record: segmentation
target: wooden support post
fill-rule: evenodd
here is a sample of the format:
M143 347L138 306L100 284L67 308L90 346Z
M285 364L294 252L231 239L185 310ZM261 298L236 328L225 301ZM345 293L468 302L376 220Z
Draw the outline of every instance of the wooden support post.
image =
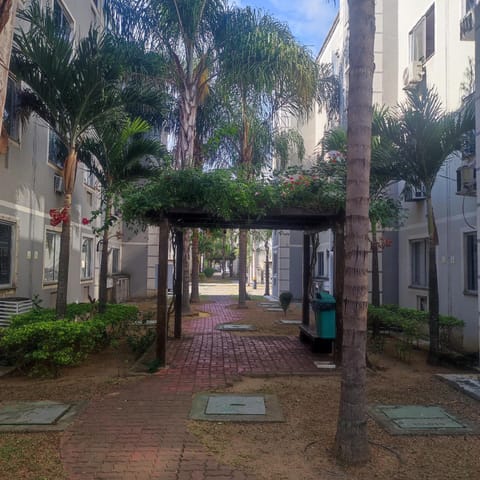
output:
M303 241L303 292L302 315L302 325L307 326L309 325L309 318L310 314L309 310L310 304L309 294L310 272L310 235L305 233Z
M334 356L337 365L341 365L342 361L343 324L343 299L344 281L345 259L345 248L344 244L345 240L344 229L344 222L342 221L336 223L335 229L334 244L334 295L336 299L336 335Z
M174 331L174 337L177 339L181 338L182 330L182 316L183 274L183 265L184 243L184 239L183 230L177 230L175 234L176 253L175 280L175 308Z
M159 366L164 367L166 363L167 333L168 317L167 288L168 288L167 280L168 274L168 250L169 228L167 219L163 219L160 224L159 235L158 275L157 276L157 320L156 331L157 335L156 352L156 358Z

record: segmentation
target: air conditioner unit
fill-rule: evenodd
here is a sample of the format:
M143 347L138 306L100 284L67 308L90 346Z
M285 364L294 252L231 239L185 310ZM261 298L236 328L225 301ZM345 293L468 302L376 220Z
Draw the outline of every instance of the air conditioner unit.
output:
M404 196L404 201L407 202L411 202L425 200L426 198L426 193L424 185L420 188L415 187L407 185L406 185L403 192Z
M63 184L63 180L62 176L54 174L54 192L58 194L62 194L64 191Z
M422 62L418 61L413 61L406 67L403 73L403 81L405 87L413 86L421 81L424 75L424 68Z
M476 171L474 165L463 165L457 169L457 195L470 196L476 196Z

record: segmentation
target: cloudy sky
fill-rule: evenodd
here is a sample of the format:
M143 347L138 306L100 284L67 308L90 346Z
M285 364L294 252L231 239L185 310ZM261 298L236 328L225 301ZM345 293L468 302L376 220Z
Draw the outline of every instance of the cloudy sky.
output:
M250 6L254 8L261 8L276 17L276 18L289 24L291 31L298 39L302 43L310 48L314 54L317 54L332 23L338 9L338 1L337 5L331 0L232 0L232 3L242 6Z

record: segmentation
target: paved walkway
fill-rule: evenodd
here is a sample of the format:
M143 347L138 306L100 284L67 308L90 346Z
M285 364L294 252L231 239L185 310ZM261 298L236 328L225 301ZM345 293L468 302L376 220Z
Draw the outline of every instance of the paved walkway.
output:
M168 368L141 380L119 387L118 391L105 397L92 400L71 428L62 435L61 455L69 480L255 480L253 476L218 463L196 440L186 428L193 393L227 385L244 375L269 375L319 373L313 363L314 355L294 337L258 336L241 336L215 330L215 324L228 322L239 323L249 310L233 310L226 307L232 303L231 297L216 297L214 303L203 306L212 316L187 323L182 340L168 342Z

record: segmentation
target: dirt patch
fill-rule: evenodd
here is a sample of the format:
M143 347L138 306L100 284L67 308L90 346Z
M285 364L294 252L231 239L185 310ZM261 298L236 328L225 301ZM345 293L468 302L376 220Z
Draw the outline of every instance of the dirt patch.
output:
M240 393L268 393L278 395L286 421L282 424L259 424L190 422L190 429L221 461L251 472L263 480L328 480L332 479L359 480L379 479L384 480L450 480L455 479L478 480L480 468L480 436L415 436L401 437L388 435L373 419L368 419L369 435L372 458L366 466L359 468L343 468L335 464L332 454L337 419L341 380L338 373L319 377L248 378L224 391ZM384 355L372 357L372 361L383 369L368 375L368 402L372 404L412 404L439 405L460 418L480 423L479 403L455 391L434 377L442 369L433 369L425 364L424 352L413 352L411 366Z

